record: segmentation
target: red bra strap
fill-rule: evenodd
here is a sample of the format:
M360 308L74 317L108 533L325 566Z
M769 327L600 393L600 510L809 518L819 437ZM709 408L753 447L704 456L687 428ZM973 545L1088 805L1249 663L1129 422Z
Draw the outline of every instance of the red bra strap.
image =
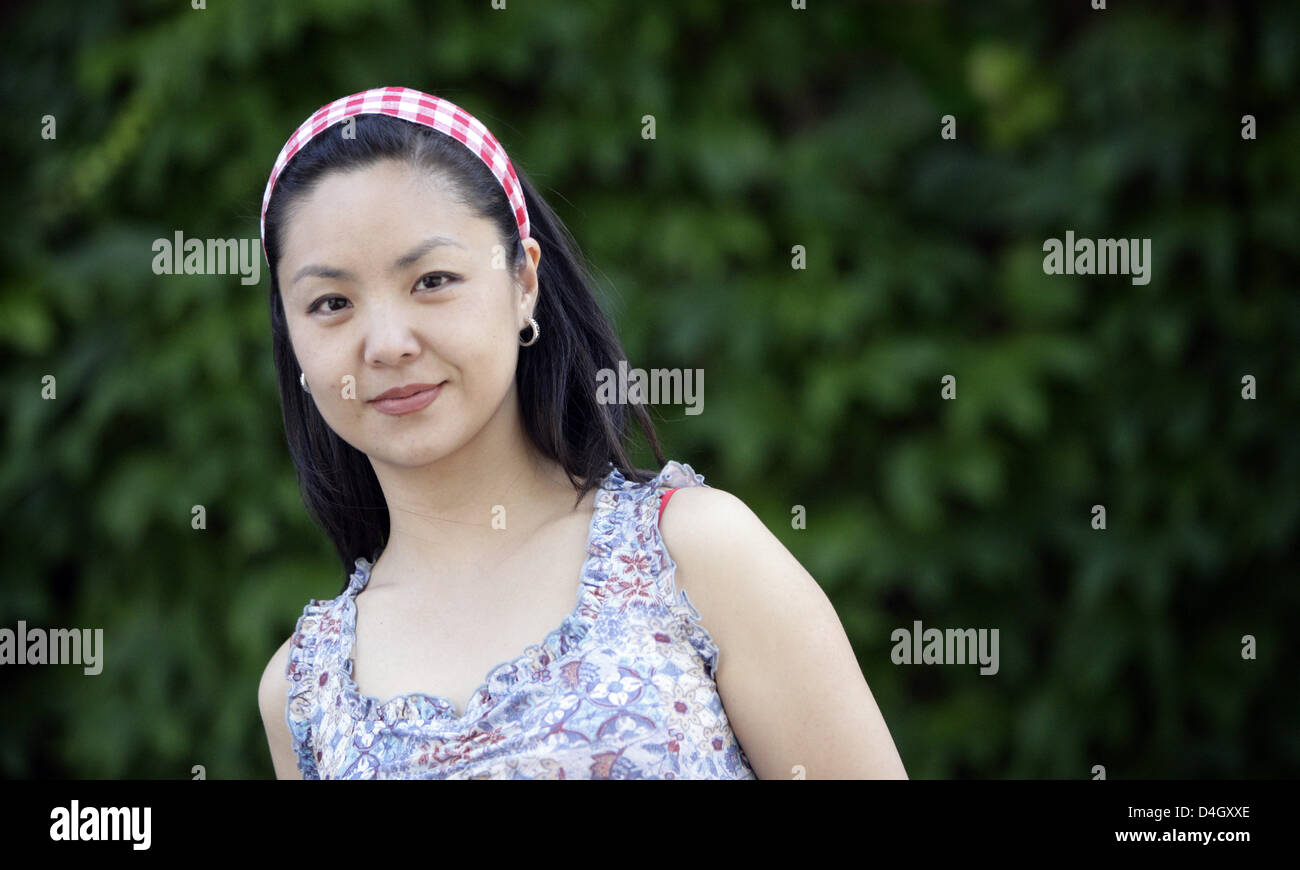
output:
M659 522L662 523L662 514L669 500L674 492L676 492L678 488L672 488L665 492L661 499L661 503L659 511Z

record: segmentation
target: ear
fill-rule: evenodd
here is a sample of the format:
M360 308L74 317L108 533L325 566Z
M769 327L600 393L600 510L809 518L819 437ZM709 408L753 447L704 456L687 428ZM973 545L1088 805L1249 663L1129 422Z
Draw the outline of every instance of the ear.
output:
M525 251L525 261L524 266L516 283L520 291L520 310L525 320L535 312L539 297L540 287L538 276L538 268L541 257L541 248L539 243L531 237L522 241Z

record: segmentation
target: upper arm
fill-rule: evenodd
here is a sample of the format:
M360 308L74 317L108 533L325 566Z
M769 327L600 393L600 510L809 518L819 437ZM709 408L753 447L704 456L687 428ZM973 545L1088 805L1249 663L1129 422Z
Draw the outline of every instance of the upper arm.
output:
M902 762L836 612L817 582L740 499L722 490L704 486L681 488L670 500L661 520L661 536L677 567L676 582L688 594L719 649L715 679L728 721L759 778L791 778L801 765L807 778L908 778Z
M272 656L261 677L258 693L259 706L277 779L302 779L299 769L286 719L288 687L286 674L291 637Z

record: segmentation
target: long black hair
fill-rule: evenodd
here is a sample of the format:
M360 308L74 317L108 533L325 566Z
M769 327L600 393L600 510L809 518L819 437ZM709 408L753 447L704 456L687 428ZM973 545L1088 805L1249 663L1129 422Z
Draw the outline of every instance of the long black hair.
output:
M443 176L457 200L473 213L495 223L503 248L511 253L511 273L517 280L525 265L526 252L508 198L488 167L463 144L436 130L387 115L356 115L352 139L335 130L323 131L292 159L277 181L265 215L265 242L269 264L272 341L286 435L305 505L333 542L347 575L359 556L375 561L390 535L387 504L368 457L334 433L301 387L276 274L286 214L329 171L361 168L383 159L399 159ZM531 233L544 250L538 269L539 298L534 315L542 328L542 340L518 356L516 382L523 427L540 452L560 464L579 493L574 507L609 474L611 464L630 480L643 483L658 473L633 467L624 443L630 423L623 405L599 403L595 394L599 369L614 369L625 356L619 340L591 291L593 282L575 240L516 163L512 160L525 197ZM629 405L661 468L666 463L651 420L642 405Z

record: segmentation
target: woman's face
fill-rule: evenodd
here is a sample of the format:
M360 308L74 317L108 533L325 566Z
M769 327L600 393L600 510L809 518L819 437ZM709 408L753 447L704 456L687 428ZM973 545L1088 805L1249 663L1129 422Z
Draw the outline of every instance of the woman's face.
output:
M418 468L455 451L473 439L515 395L514 382L520 335L535 307L540 247L528 238L525 270L516 285L493 224L466 211L431 174L399 161L385 160L359 170L327 173L287 214L277 272L291 343L319 413L339 437L378 462ZM441 385L432 404L409 413L385 413L374 400L387 390L414 384Z

